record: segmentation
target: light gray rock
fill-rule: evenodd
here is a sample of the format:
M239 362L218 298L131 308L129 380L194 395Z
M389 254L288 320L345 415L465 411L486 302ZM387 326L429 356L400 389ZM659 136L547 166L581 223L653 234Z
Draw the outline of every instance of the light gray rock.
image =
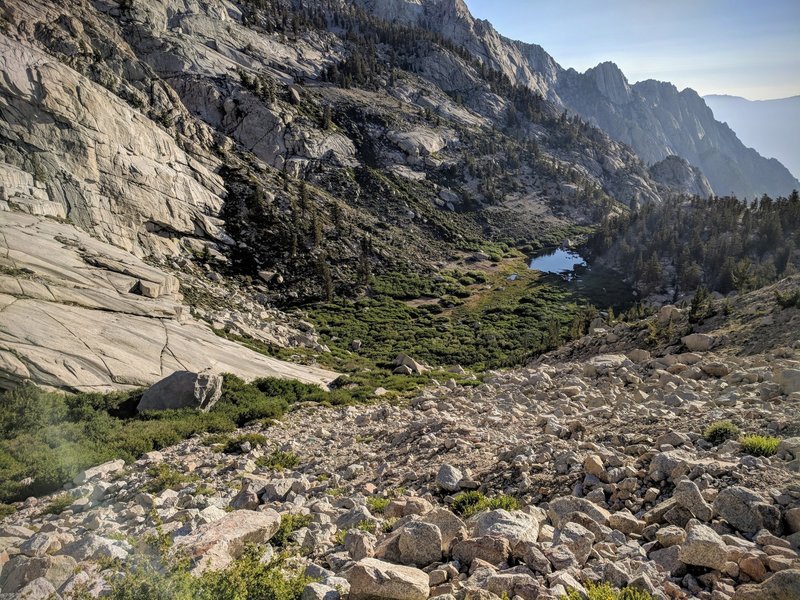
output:
M685 336L681 339L682 342L690 352L704 352L711 349L715 340L713 336L706 334L696 333Z
M714 530L696 520L691 520L686 529L687 536L680 548L679 557L680 561L688 565L703 566L722 571L727 560L728 553L726 544Z
M443 543L441 533L437 526L420 521L413 521L399 528L398 546L402 563L422 567L441 560Z
M428 575L424 572L416 568L391 564L372 558L365 558L355 564L347 573L347 579L350 585L350 600L374 600L378 598L389 600L426 600L429 594Z
M87 482L97 479L104 479L109 475L120 471L124 469L125 463L123 459L117 459L86 469L74 477L73 483L77 485L82 485Z
M761 496L749 489L739 486L731 486L721 490L714 500L713 507L714 513L724 519L732 526L745 533L755 533L762 529L766 529L773 533L781 534L781 523L780 510L773 505L767 503Z
M220 570L224 568L243 553L248 543L259 544L266 543L277 531L280 525L280 515L273 510L258 511L236 510L213 522L202 526L188 535L176 538L172 551L177 555L184 556L192 560L194 574L199 574L209 570Z
M760 584L751 584L740 586L733 595L732 600L794 600L800 597L800 569L786 569L774 574L767 580Z
M688 510L698 519L704 522L710 521L713 513L712 508L703 498L696 484L692 480L685 479L677 482L673 497L676 501L677 505Z
M520 542L536 542L539 534L540 522L535 516L521 511L508 511L500 509L479 513L472 521L472 537L494 536L506 538L512 546Z
M460 490L458 483L463 479L463 473L451 465L446 463L441 465L436 477L436 484L445 491L456 492Z

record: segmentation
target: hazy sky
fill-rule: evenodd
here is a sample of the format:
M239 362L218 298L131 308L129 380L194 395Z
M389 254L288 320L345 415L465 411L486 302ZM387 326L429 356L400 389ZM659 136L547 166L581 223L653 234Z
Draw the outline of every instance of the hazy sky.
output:
M583 71L605 60L611 60L620 66L631 82L647 79L670 81L680 89L691 86L701 94L720 93L744 96L751 99L779 98L800 94L800 0L465 0L474 16L489 20L501 34L511 38L539 44L563 66Z

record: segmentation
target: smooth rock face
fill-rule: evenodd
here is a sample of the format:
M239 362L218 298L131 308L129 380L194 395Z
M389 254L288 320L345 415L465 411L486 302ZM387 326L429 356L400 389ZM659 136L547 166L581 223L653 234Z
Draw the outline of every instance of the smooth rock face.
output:
M280 525L280 515L272 509L258 512L247 510L235 510L217 521L202 526L188 536L176 538L173 552L189 558L193 561L193 572L199 574L209 570L218 570L223 569L242 554L248 543L261 544L266 543L277 531Z
M190 310L180 303L177 279L123 250L101 241L70 224L17 212L0 211L0 265L29 269L36 275L26 280L0 275L0 388L12 387L29 378L42 385L76 391L107 391L149 386L177 370L202 371L211 367L215 373L231 372L245 379L267 376L299 379L308 383L327 384L339 375L319 368L294 364L267 357L218 336L207 327L187 316ZM145 278L159 283L161 292L158 298L147 298L131 292L136 282ZM7 254L13 260L9 264L2 256Z
M73 482L77 485L81 485L89 481L96 479L102 479L108 475L119 471L123 469L125 465L124 459L116 459L85 470L74 477Z
M424 600L428 598L429 590L429 579L426 573L416 568L391 564L372 558L367 558L357 562L347 575L347 579L350 584L350 600Z
M138 412L150 410L163 410L185 408L195 408L203 412L209 411L221 396L223 379L221 375L206 372L202 373L195 373L187 371L177 371L153 385L144 393L137 407Z
M438 527L429 523L419 522L411 522L401 528L398 543L402 563L421 567L426 566L441 559L442 537Z

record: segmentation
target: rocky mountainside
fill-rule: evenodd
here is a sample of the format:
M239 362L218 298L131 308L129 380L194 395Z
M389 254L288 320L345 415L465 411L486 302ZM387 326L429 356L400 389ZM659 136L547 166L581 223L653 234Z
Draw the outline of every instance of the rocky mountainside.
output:
M569 592L583 598L600 583L627 590L624 597L693 600L788 600L800 595L800 443L797 410L800 394L797 329L800 307L782 308L773 295L798 289L797 277L744 297L693 331L684 312L670 305L642 322L594 324L591 334L522 368L488 374L478 387L442 381L410 401L334 408L310 404L298 406L283 422L251 426L224 436L196 437L145 457L128 467L121 461L100 465L78 475L62 495L25 501L0 527L1 592L8 598L139 597L199 597L217 578L254 590L276 589L275 568L293 581L296 597L312 599L561 599ZM144 565L188 557L189 580L180 578L180 569L154 571ZM752 437L737 438L737 431L776 437L771 451L757 449ZM269 579L247 579L261 563Z
M800 159L796 145L792 142L800 133L800 96L768 100L750 100L741 97L725 95L707 95L702 98L713 111L716 119L729 125L745 144L756 149L765 156L778 158L796 177L800 177Z
M426 2L359 0L361 4L383 17L421 25L433 29L480 58L490 67L501 71L514 81L526 86L604 130L613 138L627 144L648 164L656 163L671 155L678 155L702 170L717 195L736 195L752 199L766 193L773 196L786 195L799 186L797 179L777 160L765 158L743 144L731 128L715 119L711 110L693 89L679 91L670 83L649 80L631 84L615 63L605 62L583 73L562 67L539 46L511 40L502 36L486 21L474 19L462 0L431 0Z
M557 245L577 228L633 204L657 202L676 185L652 174L631 150L578 119L561 115L557 106L482 64L444 37L380 20L352 5L321 2L300 7L284 2L81 1L72 3L7 1L0 6L0 203L9 235L2 243L3 310L0 314L3 386L28 378L52 386L86 390L143 385L176 367L232 367L226 343L207 351L213 327L277 348L322 349L308 325L273 309L362 291L372 273L435 271L457 252L470 252L501 242L541 247ZM20 319L45 307L70 317L53 331L48 318ZM247 363L266 365L244 351L240 376L253 374ZM271 362L265 373L301 373ZM326 380L328 374L309 371L307 380ZM178 348L187 337L194 348Z

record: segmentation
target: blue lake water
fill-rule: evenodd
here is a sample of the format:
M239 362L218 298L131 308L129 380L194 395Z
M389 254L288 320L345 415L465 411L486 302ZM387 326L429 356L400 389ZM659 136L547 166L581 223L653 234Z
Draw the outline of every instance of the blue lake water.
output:
M584 298L602 310L612 306L616 310L627 309L636 302L636 294L632 287L625 281L622 273L597 264L589 264L577 251L560 248L530 259L529 268L555 277L577 296Z
M586 266L586 262L580 255L573 251L559 248L551 252L532 258L529 264L530 269L548 273L560 274L573 271L578 266Z

